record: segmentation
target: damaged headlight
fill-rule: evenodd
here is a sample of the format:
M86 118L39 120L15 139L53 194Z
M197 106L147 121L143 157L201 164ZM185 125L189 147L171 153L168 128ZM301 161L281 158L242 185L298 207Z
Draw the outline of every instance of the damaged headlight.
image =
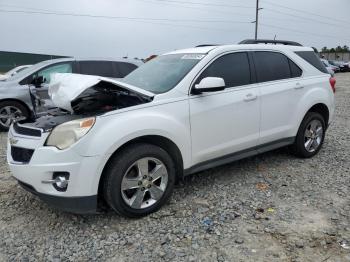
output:
M61 150L67 148L78 141L81 138L88 133L88 132L93 126L95 122L95 117L87 118L70 121L57 126L53 129L46 142L46 146L54 146Z

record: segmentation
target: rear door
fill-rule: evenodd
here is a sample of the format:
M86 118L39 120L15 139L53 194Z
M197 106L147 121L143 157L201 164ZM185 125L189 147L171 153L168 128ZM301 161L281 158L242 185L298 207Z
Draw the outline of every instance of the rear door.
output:
M226 85L226 89L222 91L204 93L190 96L190 113L192 144L193 165L209 160L217 159L221 157L240 152L247 149L253 149L257 144L259 136L259 91L256 83L254 83L249 56L247 52L237 52L223 55L217 58L203 71L195 82L195 84L199 83L202 78L209 77L220 77L224 79Z
M294 62L285 55L279 52L271 51L256 51L254 54L254 58L257 76L258 83L259 81L261 101L261 120L259 145L261 145L283 139L288 138L292 129L294 128L292 121L292 117L296 109L298 102L304 94L305 89L301 80L302 72L301 68Z

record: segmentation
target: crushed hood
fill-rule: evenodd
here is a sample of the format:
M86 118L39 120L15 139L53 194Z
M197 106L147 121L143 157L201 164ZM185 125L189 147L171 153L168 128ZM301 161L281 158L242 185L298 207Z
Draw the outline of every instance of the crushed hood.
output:
M97 76L84 75L76 74L60 74L58 73L51 76L51 81L48 92L51 99L54 105L58 107L66 110L72 113L74 112L72 105L72 101L76 100L82 93L88 89L97 85L102 82L105 82L113 85L117 88L122 88L147 97L149 98L153 98L154 94L150 92L134 86L124 83L120 81L108 78Z

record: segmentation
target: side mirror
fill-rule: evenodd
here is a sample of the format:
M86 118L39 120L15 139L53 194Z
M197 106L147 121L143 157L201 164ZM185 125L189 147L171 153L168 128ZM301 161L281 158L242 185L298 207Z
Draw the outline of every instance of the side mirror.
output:
M194 93L197 94L205 92L212 92L224 90L226 86L223 78L215 77L206 77L201 80L199 84L195 85L194 89Z
M42 76L37 76L39 77L34 77L31 83L33 85L36 87L40 87L44 82L45 84L45 80L47 80Z

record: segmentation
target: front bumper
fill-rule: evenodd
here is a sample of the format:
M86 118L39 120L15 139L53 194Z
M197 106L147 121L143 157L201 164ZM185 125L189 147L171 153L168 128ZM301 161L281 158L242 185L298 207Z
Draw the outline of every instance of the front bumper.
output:
M9 167L14 177L18 180L20 185L29 191L38 196L44 201L59 209L70 212L77 213L92 213L96 211L97 207L97 191L99 180L101 158L98 156L82 156L77 153L71 148L64 150L59 150L54 147L49 147L43 146L47 137L44 133L41 137L35 137L19 135L11 128L9 131L9 136L7 148L7 159ZM58 191L52 184L42 183L45 181L52 179L54 172L69 172L69 181L67 189L65 192ZM34 151L29 161L25 163L16 161L12 158L11 149L14 145L19 148L31 149Z
M49 205L53 207L62 211L78 214L92 214L96 213L97 209L97 195L93 196L77 197L66 197L56 196L40 193L35 190L32 186L22 182L18 180L19 185L26 190L39 197L43 201Z

